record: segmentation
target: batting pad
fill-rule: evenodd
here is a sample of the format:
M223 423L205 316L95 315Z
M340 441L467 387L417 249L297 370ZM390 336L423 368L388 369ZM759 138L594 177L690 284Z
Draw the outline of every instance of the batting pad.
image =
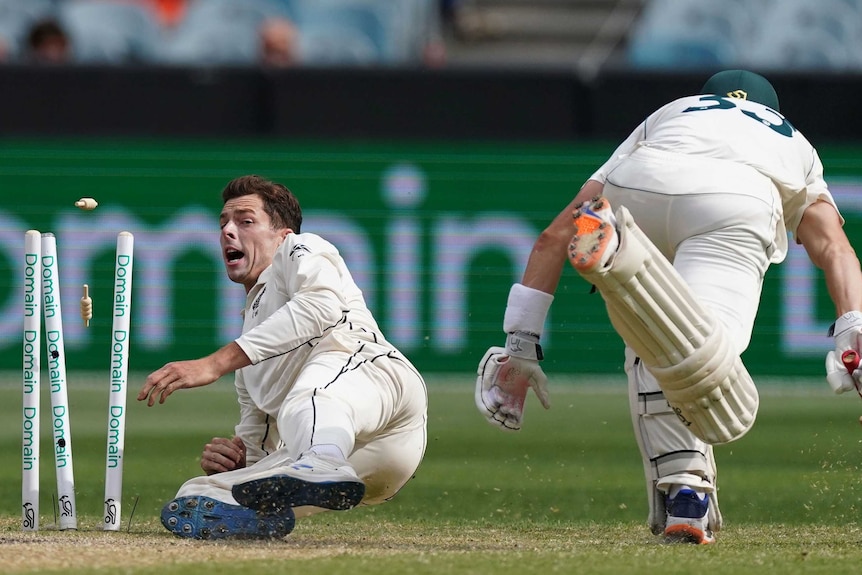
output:
M756 386L725 335L723 326L712 313L701 305L679 274L637 226L626 208L621 206L616 213L620 245L608 267L581 275L598 289L606 303L610 319L616 330L656 378L669 404L680 419L700 439L711 444L727 443L743 436L754 423L759 401Z
M722 518L718 503L716 479L717 473L712 446L703 442L687 432L679 433L685 428L669 405L661 391L639 392L645 382L640 379L645 376L651 381L655 378L634 366L629 373L629 396L635 433L642 457L644 467L649 508L649 525L652 532L658 536L664 532L667 522L666 495L673 485L686 485L698 491L707 493L710 500L708 511L708 527L717 533L722 527ZM633 354L633 350L627 350L627 354Z

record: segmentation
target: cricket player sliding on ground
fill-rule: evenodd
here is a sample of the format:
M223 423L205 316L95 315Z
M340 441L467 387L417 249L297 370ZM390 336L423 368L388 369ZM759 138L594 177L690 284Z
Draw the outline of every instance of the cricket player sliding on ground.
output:
M613 326L626 343L625 366L629 384L632 419L645 470L651 530L667 540L710 544L721 526L713 445L737 440L753 426L758 408L758 390L739 357L748 345L760 299L762 280L769 265L785 259L789 232L822 272L838 318L832 328L835 350L826 357L827 380L837 394L854 388L862 372L843 367L840 356L847 350L859 351L862 343L862 278L859 261L842 228L843 220L823 179L821 163L812 145L780 114L776 92L765 78L747 71L728 70L711 77L698 95L680 98L655 111L625 140L537 239L520 283L511 288L504 320L506 347L491 347L478 366L476 405L491 423L506 429L520 429L526 392L532 386L544 407L549 407L547 380L538 363L542 358L540 335L566 260L602 295Z
M251 175L232 180L223 191L220 243L229 279L244 286L247 294L242 336L209 356L196 360L172 362L149 375L137 400L162 403L176 390L203 386L234 370L241 417L232 438L214 438L204 449L200 465L207 475L188 480L161 513L164 527L179 536L200 539L233 538L280 538L292 531L297 517L325 510L347 510L359 504L371 505L390 500L415 473L423 457L426 444L427 396L423 379L410 362L384 337L336 248L318 235L300 232L302 217L298 200L282 185Z

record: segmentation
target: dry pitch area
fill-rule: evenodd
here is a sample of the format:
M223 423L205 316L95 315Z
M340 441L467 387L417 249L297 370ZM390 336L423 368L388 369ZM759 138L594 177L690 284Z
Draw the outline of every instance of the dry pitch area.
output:
M348 539L328 538L321 540L307 536L292 536L288 539L269 542L206 542L185 540L171 536L154 524L136 532L109 533L98 531L42 531L36 534L11 531L18 525L4 525L4 531L0 536L0 573L27 573L51 571L64 572L170 572L171 567L183 572L217 572L221 568L228 569L238 563L280 560L299 560L350 554L372 554L385 551L387 543L370 544Z
M353 536L294 534L282 540L263 542L246 541L208 542L179 539L169 534L157 523L136 526L133 532L124 531L111 533L94 530L56 531L51 526L37 533L19 532L17 522L4 520L0 543L0 573L65 572L171 572L172 567L182 572L217 572L221 569L229 570L241 563L297 561L348 555L371 556L398 553L407 547L414 549L417 542L411 537L396 536L368 538L351 529ZM427 547L435 543L430 540L423 544Z
M156 522L135 526L134 530L111 533L94 530L56 531L51 525L37 533L19 532L17 522L3 519L0 541L0 573L29 573L53 571L67 573L123 572L136 573L204 572L209 573L232 572L241 564L268 566L278 572L294 571L298 564L303 564L302 573L339 573L338 564L347 565L352 573L377 573L434 572L436 568L454 562L464 565L457 572L485 572L481 566L488 557L514 557L518 554L538 552L566 563L572 562L579 547L605 547L608 536L628 547L637 540L638 545L655 546L644 529L595 527L587 530L576 530L571 528L522 530L473 525L428 526L382 522L341 521L344 515L328 520L322 516L304 520L291 535L281 540L263 542L247 541L197 541L180 539L169 534ZM488 572L495 571L499 565L494 561ZM640 537L631 538L635 531L640 531Z
M862 530L854 526L818 527L791 527L786 525L738 527L724 531L718 544L710 546L661 545L640 525L588 525L545 527L523 525L496 526L488 523L432 525L379 522L367 516L363 522L340 516L310 518L285 539L271 542L208 542L181 540L167 534L154 524L138 525L134 532L107 533L99 531L57 532L49 528L38 533L21 533L16 522L4 519L0 526L0 573L128 573L141 574L269 572L309 575L343 573L360 574L452 573L475 574L514 572L521 574L574 573L583 574L636 573L648 565L662 565L662 574L705 572L716 575L747 573L790 575L814 573L855 574L862 559Z

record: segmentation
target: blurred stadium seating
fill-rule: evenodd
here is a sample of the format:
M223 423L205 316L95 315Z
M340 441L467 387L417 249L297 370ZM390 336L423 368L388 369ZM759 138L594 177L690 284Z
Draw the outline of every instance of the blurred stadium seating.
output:
M397 29L394 21L397 16L397 3L379 2L372 0L290 0L295 12L294 18L300 31L301 60L323 65L336 64L364 65L390 61L394 53L395 45L394 36Z
M685 68L724 67L735 61L748 42L752 32L752 25L749 12L743 6L744 0L725 0L721 2L706 2L702 0L651 0L631 33L629 47L630 63L636 67L647 68Z
M705 0L648 0L629 37L626 62L635 68L675 70L681 68L716 67L749 67L766 70L850 71L862 67L862 3L858 0Z
M595 72L602 68L662 71L680 71L722 67L749 67L765 70L855 71L862 69L862 0L190 0L0 0L0 62L26 62L27 34L35 22L50 16L61 24L71 40L73 63L94 64L218 65L243 66L260 64L260 25L269 18L287 18L298 28L298 63L308 66L356 66L431 65L430 50L436 47L449 65L522 66L546 65ZM173 8L170 23L158 8L169 3Z
M164 48L161 52L161 62L173 64L254 64L258 57L258 30L266 18L285 17L290 18L291 14L288 3L281 0L196 0L189 5L184 17L175 29L168 36Z
M740 60L747 65L763 69L826 70L844 71L859 67L862 63L858 55L862 30L862 10L859 3L854 0L782 0L780 4L774 4L768 19L760 18L764 23L755 37L746 58Z
M293 10L293 18L299 29L303 62L317 65L344 64L366 65L371 64L409 64L423 61L425 47L439 40L436 2L427 0L399 0L395 2L375 0L289 0Z
M71 2L61 2L57 4L56 19L69 36L73 62L85 64L116 64L143 63L155 61L158 57L162 46L163 32L153 13L141 4L113 2L106 2L102 0L78 0Z
M73 64L231 65L254 65L260 62L260 27L264 21L273 18L286 18L295 24L299 32L301 63L308 66L422 64L428 44L439 42L438 0L187 0L176 22L166 25L155 7L156 0L0 0L0 49L0 61L18 63L27 61L27 35L36 22L48 18L60 24L70 40Z

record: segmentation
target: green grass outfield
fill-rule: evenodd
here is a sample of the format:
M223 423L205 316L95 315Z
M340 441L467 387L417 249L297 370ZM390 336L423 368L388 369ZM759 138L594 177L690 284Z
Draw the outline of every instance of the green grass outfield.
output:
M190 542L172 537L157 521L159 510L185 479L199 473L197 458L204 443L215 435L231 435L236 413L232 385L226 378L207 388L174 394L166 404L149 408L133 400L143 376L130 376L121 533L100 532L104 478L107 414L107 375L68 374L79 531L56 531L51 499L56 490L50 436L43 432L41 471L41 532L20 532L21 470L21 375L6 373L0 379L0 573L38 572L77 573L212 573L259 572L317 574L476 573L703 573L708 575L729 573L859 573L862 568L862 425L862 401L856 396L834 396L824 381L764 382L758 423L744 439L718 449L720 497L726 525L716 546L660 546L646 528L646 501L641 465L633 437L623 381L619 378L551 378L552 409L544 412L534 398L529 400L525 427L520 433L504 433L485 423L473 406L473 377L429 377L429 439L426 457L414 480L389 504L339 513L327 513L300 521L292 534L280 542ZM49 402L45 392L42 426L46 433Z

